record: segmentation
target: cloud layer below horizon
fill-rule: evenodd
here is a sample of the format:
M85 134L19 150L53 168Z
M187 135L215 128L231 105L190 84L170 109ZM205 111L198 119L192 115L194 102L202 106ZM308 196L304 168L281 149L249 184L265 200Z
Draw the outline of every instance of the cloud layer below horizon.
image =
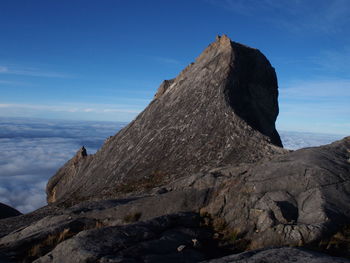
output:
M116 133L125 123L93 122L46 121L22 119L1 119L0 130L0 202L7 204L14 207L20 211L26 213L31 211L46 204L46 198L45 189L47 181L57 170L61 166L72 157L79 148L84 145L87 149L89 153L94 153L102 144L107 137Z
M106 138L114 134L127 123L98 122L81 122L26 119L20 119L0 118L0 201L17 209L23 213L27 213L45 205L46 201L45 187L48 180L57 170L61 166L72 157L79 148L84 145L87 149L89 153L94 153L103 143ZM339 135L333 135L282 131L280 132L285 148L292 149L296 149L304 147L315 146L329 143L342 137Z

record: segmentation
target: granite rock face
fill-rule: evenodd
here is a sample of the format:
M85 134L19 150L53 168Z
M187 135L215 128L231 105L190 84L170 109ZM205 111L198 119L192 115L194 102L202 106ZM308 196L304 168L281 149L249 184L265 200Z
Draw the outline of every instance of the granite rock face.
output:
M21 213L17 210L9 206L2 203L0 203L0 219L21 215Z
M265 258L267 262L274 263L272 256L279 258L290 256L291 262L327 262L349 262L344 259L332 258L312 252L304 252L298 249L266 250L220 258L233 253L278 246L302 246L327 251L334 251L340 255L350 257L350 194L350 136L341 140L321 147L307 148L262 160L254 164L244 164L214 168L207 172L200 172L184 178L179 178L160 187L155 187L148 194L119 199L82 202L69 208L58 207L53 204L31 214L21 216L21 222L28 222L19 226L17 220L9 218L1 220L0 227L5 221L8 226L13 225L12 229L7 229L0 241L0 253L15 261L62 262L194 262L218 258L218 262L258 262ZM74 249L75 257L69 256Z
M307 148L275 157L268 161L262 161L253 165L243 165L218 169L211 171L216 178L216 189L212 197L209 197L208 205L202 208L201 211L217 217L226 222L226 226L243 239L248 241L247 249L254 249L280 245L301 246L317 243L341 230L350 223L350 136L342 140L321 147ZM204 178L210 175L204 175L201 180L208 181Z
M102 148L95 154L80 158L79 153L53 176L46 187L49 203L65 201L75 203L92 197L105 198L122 196L126 192L135 192L144 190L171 180L222 165L246 162L251 163L268 156L283 152L279 147L283 145L275 128L275 121L278 114L278 89L275 71L266 58L259 50L233 42L224 35L208 46L195 62L186 67L175 79L163 81L154 99L142 113L126 127L105 142Z

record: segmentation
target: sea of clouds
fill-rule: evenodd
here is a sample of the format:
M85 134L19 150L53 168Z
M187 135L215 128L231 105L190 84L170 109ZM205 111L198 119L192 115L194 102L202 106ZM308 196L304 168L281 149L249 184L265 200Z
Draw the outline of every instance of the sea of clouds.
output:
M310 147L318 146L330 143L344 138L347 135L331 134L316 133L304 132L282 131L279 131L280 136L284 147L291 150L295 150L303 148Z
M45 187L48 180L64 163L70 159L81 146L86 146L88 153L94 153L103 143L105 139L114 134L123 127L127 123L107 122L62 121L54 120L20 119L0 118L0 202L4 203L16 208L23 213L32 211L46 204L46 200ZM285 148L291 149L295 149L326 144L342 138L344 136L335 135L281 131L280 134Z
M125 125L125 123L99 122L67 121L26 119L14 119L0 118L0 202L4 203L16 208L23 213L29 212L46 204L46 197L45 190L48 179L67 161L72 158L78 149L83 145L87 148L88 153L94 153L103 143L106 138L113 135Z

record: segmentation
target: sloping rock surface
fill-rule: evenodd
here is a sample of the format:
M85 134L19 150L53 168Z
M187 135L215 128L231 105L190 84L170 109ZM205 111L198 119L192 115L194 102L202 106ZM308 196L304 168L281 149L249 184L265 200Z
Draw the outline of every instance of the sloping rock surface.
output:
M132 196L122 199L83 202L68 208L55 208L54 204L41 211L40 220L28 224L18 229L15 224L10 233L0 239L0 252L13 260L36 259L40 262L69 262L72 248L76 255L75 262L175 262L196 262L243 251L276 246L303 246L338 251L341 255L350 257L350 233L346 234L343 230L350 227L350 136L340 141L320 147L308 148L262 160L255 164L243 164L218 168L194 174L185 178L180 178L160 187L156 187L146 195ZM309 258L315 261L317 257L311 253L304 254L298 250L277 251L246 254L251 256L250 262L261 262L259 258L275 254L278 259L287 254L303 263ZM154 230L154 224L158 225L162 222L172 222ZM56 211L50 215L43 217L45 211ZM0 221L0 225L5 220L10 225L10 218ZM30 215L23 215L23 220ZM238 262L239 258L232 256Z
M290 263L294 262L301 263L349 263L350 261L343 258L333 257L323 254L305 250L296 248L285 247L283 248L277 248L261 250L247 252L229 256L223 258L206 261L204 262L209 263L271 263Z
M136 119L114 136L108 139L100 150L95 155L85 155L83 149L51 178L47 186L48 201L51 203L64 201L74 203L92 198L108 198L122 196L127 192L138 192L196 172L205 171L212 167L243 162L255 162L261 158L283 152L278 146L282 146L279 136L275 128L275 121L278 114L278 89L275 71L266 58L260 51L231 41L227 36L221 36L213 43L191 64L187 67L174 79L163 82L154 99Z
M41 219L49 215L57 215L61 213L61 209L55 206L45 206L30 213L16 216L17 217L9 217L4 219L0 219L0 237L2 237L8 234L17 229L23 228L28 226Z
M17 210L9 206L2 203L0 203L0 219L21 215L21 213Z
M197 262L207 258L209 253L216 248L208 249L212 233L209 229L199 228L199 217L192 214L178 214L160 217L144 223L143 222L119 227L108 227L83 232L68 240L60 244L51 252L34 262L104 262ZM200 244L195 241L199 239L203 242ZM67 255L71 255L68 259Z
M280 245L294 245L299 246L315 242L339 230L343 226L350 223L350 136L340 141L321 147L307 148L283 155L277 156L269 161L263 161L254 165L235 167L230 167L217 170L214 174L228 178L223 180L211 202L201 210L225 219L229 228L236 230L237 234L249 239L249 249Z

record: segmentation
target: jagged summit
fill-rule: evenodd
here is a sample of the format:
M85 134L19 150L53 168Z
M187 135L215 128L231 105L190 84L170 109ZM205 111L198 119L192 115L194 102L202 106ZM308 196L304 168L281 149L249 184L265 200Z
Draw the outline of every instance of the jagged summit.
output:
M255 162L261 159L281 152L281 141L274 125L278 114L278 89L275 71L266 58L260 51L232 41L224 34L207 47L197 59L183 70L176 78L164 81L159 88L154 98L144 111L139 114L135 120L107 141L97 153L80 158L74 157L51 178L47 186L48 202L62 201L77 202L87 199L120 196L130 192L143 191L177 178L222 165Z

